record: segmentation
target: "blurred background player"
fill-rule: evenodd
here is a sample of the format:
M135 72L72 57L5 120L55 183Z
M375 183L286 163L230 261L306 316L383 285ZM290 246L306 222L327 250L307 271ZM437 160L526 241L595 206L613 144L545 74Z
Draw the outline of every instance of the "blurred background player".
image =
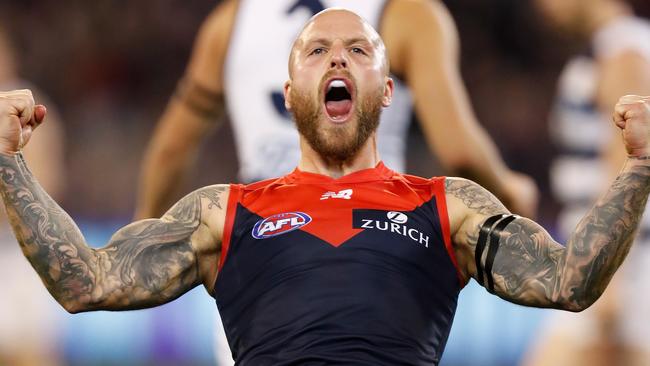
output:
M650 93L650 21L635 16L626 2L617 0L536 0L536 4L547 20L558 30L586 44L586 51L572 58L567 64L559 80L557 100L551 116L551 134L560 151L551 168L551 181L554 193L563 207L559 215L558 227L564 240L571 228L590 207L589 202L599 195L616 174L624 155L620 149L620 137L609 122L611 109L615 104L619 95ZM539 340L524 363L528 366L552 365L556 366L607 365L650 365L650 218L646 215L637 240L628 260L601 299L589 310L580 314L551 314Z
M405 156L408 126L411 119L413 105L429 146L443 167L451 174L469 176L497 194L510 208L526 215L535 215L537 189L529 177L513 172L505 166L496 148L474 116L458 70L458 39L452 18L441 2L426 0L367 0L350 2L342 1L299 0L266 1L261 0L224 0L208 17L202 25L184 76L160 121L148 148L144 161L136 214L137 218L158 217L180 196L179 185L197 155L199 145L211 128L227 114L233 127L239 161L239 179L245 183L286 174L297 164L299 154L297 133L283 102L282 86L287 74L285 55L289 50L293 39L304 22L319 11L332 6L347 7L361 15L379 30L387 45L393 76L397 82L393 105L383 113L378 135L380 154L387 165L398 171L406 171Z
M0 303L0 365L23 366L52 366L63 365L60 322L64 313L52 297L42 291L42 283L24 257L7 221L4 209L0 213L0 278L11 278L11 281L3 281L0 290L3 299ZM63 131L54 108L48 107L48 121L40 132L32 137L36 143L24 148L24 156L35 163L30 167L41 184L47 189L51 189L55 197L60 197L63 189ZM34 86L19 77L9 37L0 26L0 90L27 88L34 90ZM36 99L45 104L52 105L43 95L37 92Z

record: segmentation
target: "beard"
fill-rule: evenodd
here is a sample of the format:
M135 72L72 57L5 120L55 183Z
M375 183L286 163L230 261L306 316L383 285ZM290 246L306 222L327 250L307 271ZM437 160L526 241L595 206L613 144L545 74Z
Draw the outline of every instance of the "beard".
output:
M293 89L291 91L292 107L291 112L299 132L316 152L325 159L343 163L354 157L372 134L377 130L382 109L382 91L378 90L356 101L354 108L352 119L356 119L357 123L346 122L341 125L335 125L320 121L326 112L321 110L320 100L324 100L324 96L320 95L317 101L305 94Z

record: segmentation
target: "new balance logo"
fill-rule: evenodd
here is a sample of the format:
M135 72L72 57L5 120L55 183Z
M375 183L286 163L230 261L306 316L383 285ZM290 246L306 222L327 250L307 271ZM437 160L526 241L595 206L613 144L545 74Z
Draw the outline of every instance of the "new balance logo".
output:
M353 195L353 190L351 189L346 189L338 192L329 191L325 193L321 196L320 200L326 200L332 198L343 199L347 199L347 200L351 199L352 193Z

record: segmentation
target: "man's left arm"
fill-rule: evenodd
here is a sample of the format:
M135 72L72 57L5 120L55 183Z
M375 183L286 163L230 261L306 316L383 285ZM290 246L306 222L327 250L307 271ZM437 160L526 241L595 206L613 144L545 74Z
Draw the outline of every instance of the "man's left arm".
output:
M650 162L648 154L648 127L650 123L650 98L623 97L616 108L615 123L622 129L624 141L629 156L618 176L605 194L579 223L565 245L559 244L539 225L531 220L511 215L496 198L483 188L470 181L459 179L447 179L446 189L452 224L452 234L461 269L468 276L473 277L490 291L509 301L529 306L550 307L574 311L584 310L598 299L625 258L631 246L650 191Z

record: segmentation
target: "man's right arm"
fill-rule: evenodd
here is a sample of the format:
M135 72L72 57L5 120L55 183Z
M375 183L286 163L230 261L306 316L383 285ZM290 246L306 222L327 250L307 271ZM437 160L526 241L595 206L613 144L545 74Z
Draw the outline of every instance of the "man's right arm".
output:
M206 187L190 194L180 201L161 218L137 221L121 229L113 235L105 247L98 249L90 248L75 223L41 187L31 174L20 154L8 155L0 153L0 190L12 227L24 254L41 278L49 292L67 310L73 313L95 310L125 310L152 307L171 301L203 282L209 292L215 280L221 231L219 225L225 211L224 202L227 198L227 188L223 186Z
M43 189L29 170L19 150L29 142L34 129L42 123L46 114L45 106L35 104L30 90L18 90L0 93L0 192L10 222L21 249L55 299L70 312L97 310L122 310L155 306L173 300L202 282L211 291L216 275L228 193L226 186L211 186L193 192L180 201L160 219L149 219L133 223L118 231L104 248L96 249L89 247L79 229L70 217Z
M135 216L137 219L159 217L174 202L184 176L196 159L200 143L209 132L225 117L222 72L231 29L237 6L237 0L228 0L221 3L204 22L197 37L187 69L157 126L145 154L142 168L138 199Z

